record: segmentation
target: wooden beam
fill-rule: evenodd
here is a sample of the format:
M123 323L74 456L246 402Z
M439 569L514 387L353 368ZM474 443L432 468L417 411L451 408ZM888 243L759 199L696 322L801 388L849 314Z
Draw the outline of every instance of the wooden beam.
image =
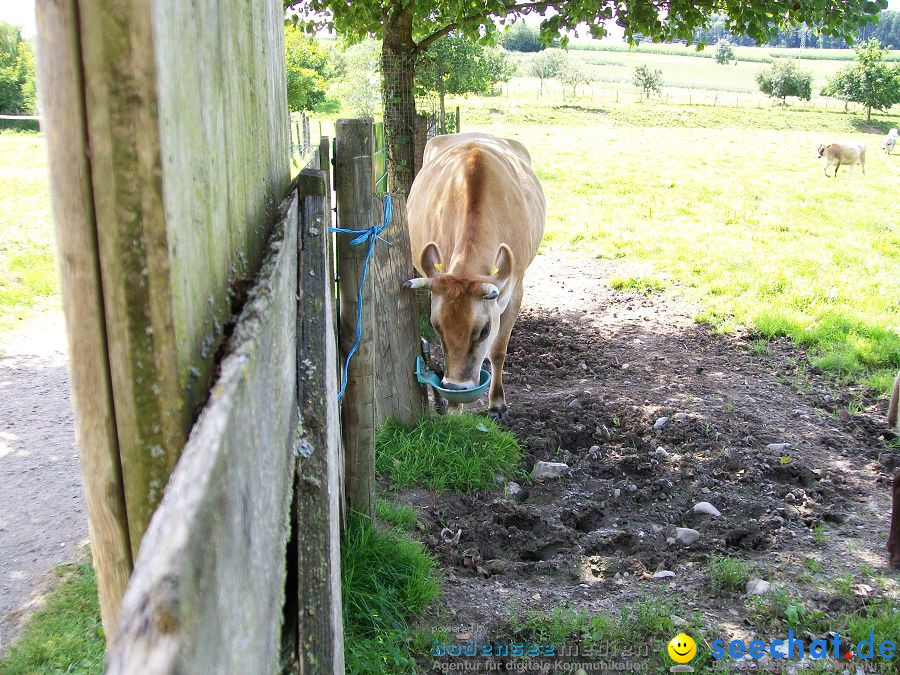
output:
M104 0L79 0L82 54L93 189L117 430L132 551L135 556L144 532L181 452L191 421L190 411L178 382L172 307L171 268L163 193L163 171L159 119L159 105L151 7L147 2L110 3Z
M417 275L411 261L410 242L406 216L406 201L403 195L392 195L392 220L381 236L390 244L377 243L369 273L374 276L375 364L374 372L375 388L376 427L392 417L408 425L414 424L425 411L427 400L423 389L414 375L416 357L421 351L421 337L418 321L418 304L415 291L403 288L403 283ZM385 198L376 196L373 210L378 224L383 224Z
M336 258L340 284L340 350L343 361L355 341L357 321L357 290L362 283L362 339L348 370L348 384L341 408L345 458L345 485L348 508L374 517L375 410L374 391L374 372L375 362L373 345L374 325L373 275L369 273L363 283L362 275L367 249L365 245L351 246L352 235L338 235L336 242ZM368 229L373 223L372 119L339 119L336 125L337 136L335 174L338 226L351 229Z
M66 321L70 360L69 366L76 423L76 432L87 509L93 564L96 570L102 620L109 638L132 568L132 560L112 393L95 216L84 99L79 22L75 0L41 1L36 4L38 83L49 161L51 193L56 230L57 256Z
M302 201L300 225L298 344L299 405L301 417L294 446L298 457L298 487L295 501L297 512L299 641L298 660L300 673L343 673L343 627L340 578L341 450L340 414L336 398L338 387L336 336L332 319L333 303L328 250L328 184L326 172L308 169L301 172L298 185Z
M293 195L286 203L259 277L239 318L208 403L194 427L166 493L146 532L107 658L107 672L152 675L175 673L272 673L280 669L280 635L286 569L285 565L294 460L291 452L296 418L297 202Z

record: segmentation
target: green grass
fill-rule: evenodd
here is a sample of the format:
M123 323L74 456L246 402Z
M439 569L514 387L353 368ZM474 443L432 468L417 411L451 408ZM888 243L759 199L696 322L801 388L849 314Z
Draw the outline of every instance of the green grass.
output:
M520 448L513 435L500 429L490 418L470 415L425 416L410 429L395 421L386 422L378 432L376 442L376 472L381 476L390 478L397 486L404 487L419 485L438 491L451 489L464 494L496 487L495 479L498 474L509 477L515 472L520 459Z
M103 672L105 639L102 627L94 572L90 561L57 567L56 573L62 576L62 580L48 598L44 606L30 618L21 635L0 662L0 670L4 675L68 673L90 674Z
M2 132L0 136L0 336L10 331L17 323L33 314L41 304L54 298L58 292L58 282L54 259L54 245L51 220L44 137L31 133Z
M715 592L724 591L734 593L740 593L744 591L746 584L750 577L749 566L746 562L734 557L712 557L708 562L708 570L710 578L710 587Z
M418 517L418 513L415 508L407 505L395 505L385 500L378 499L376 503L376 516L381 520L403 530L410 530L415 527Z
M400 531L382 529L360 515L352 515L342 544L341 557L342 595L344 618L346 664L348 673L415 673L414 649L424 651L431 645L427 637L419 636L411 645L407 638L417 633L410 628L410 620L424 611L438 597L440 584L436 563L421 544Z
M695 667L700 666L699 673L711 660L709 644L698 614L691 616L685 626L679 627L672 618L675 613L686 613L673 601L658 597L640 597L622 606L618 615L603 614L593 615L572 609L556 608L550 612L527 612L510 620L507 626L513 638L533 641L544 644L603 644L616 651L647 644L651 645L651 667L663 667L667 669L674 664L666 652L666 645L678 633L684 632L692 636L697 644L697 655L690 663Z
M609 282L610 287L615 290L624 291L633 291L648 295L665 289L665 283L658 279L650 277L630 276L628 277L612 277Z
M774 589L763 596L755 596L750 599L750 605L755 617L754 625L774 630L791 629L797 634L807 631L819 634L834 629L833 620L827 616L820 610L809 607L800 596L789 593L782 589Z
M676 106L622 106L603 116L577 110L559 110L539 129L524 117L543 113L513 106L480 129L521 140L529 150L549 203L544 245L616 261L614 285L639 288L644 280L661 279L698 305L697 319L724 333L748 326L763 341L784 335L806 350L811 363L841 381L861 383L886 392L900 364L900 313L896 281L900 268L900 224L896 217L895 187L900 181L900 158L879 152L880 136L853 131L855 117L838 113L690 108L688 115L713 119L689 121L690 127L678 127ZM819 142L839 140L867 143L867 175L826 179L814 151ZM613 119L619 114L630 117L628 127ZM897 126L900 118L884 118Z

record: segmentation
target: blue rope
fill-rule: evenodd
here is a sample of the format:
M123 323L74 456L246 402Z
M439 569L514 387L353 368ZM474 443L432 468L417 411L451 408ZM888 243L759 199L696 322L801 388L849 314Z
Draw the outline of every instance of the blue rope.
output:
M363 289L371 257L377 239L387 243L379 234L390 225L392 218L392 200L391 195L385 195L383 224L379 226L375 225L369 228L360 230L336 227L332 227L328 230L335 233L357 235L350 241L351 245L356 246L368 242L366 256L357 293L357 317L355 342L347 355L343 368L342 385L336 399L340 401L344 395L348 384L348 370L350 361L356 352L361 342L363 298Z

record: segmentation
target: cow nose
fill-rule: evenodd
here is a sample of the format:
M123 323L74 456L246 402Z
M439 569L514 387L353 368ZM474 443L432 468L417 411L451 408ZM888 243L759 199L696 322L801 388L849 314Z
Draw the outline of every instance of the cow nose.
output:
M446 379L442 379L442 386L444 389L457 391L462 390L468 389L471 387L466 383L459 383L450 381Z

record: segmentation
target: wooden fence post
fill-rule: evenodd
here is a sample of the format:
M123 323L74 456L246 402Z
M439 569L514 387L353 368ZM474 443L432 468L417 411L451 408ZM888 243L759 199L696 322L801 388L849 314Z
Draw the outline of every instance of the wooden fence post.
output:
M367 245L351 246L352 236L339 234L336 240L336 260L339 278L340 314L340 354L343 361L355 342L358 309L357 292L361 285L363 304L361 308L361 343L350 364L347 375L347 389L341 405L342 426L345 452L345 485L348 507L374 518L375 409L374 390L375 355L373 347L374 321L373 275L369 273L363 283L362 273L367 251ZM336 125L335 177L338 226L350 229L367 229L373 225L373 122L371 118L361 119L339 119Z
M424 412L426 403L424 391L414 376L415 359L420 352L421 337L417 319L419 314L416 292L403 288L402 283L416 275L411 260L409 233L407 227L405 197L396 194L392 198L393 215L391 224L381 235L391 245L377 244L369 272L375 279L374 299L376 308L375 361L375 392L376 426L393 417L408 425L414 424ZM384 198L375 197L375 217L378 224L383 222Z
M76 431L88 516L88 523L103 624L109 640L133 565L111 385L93 191L86 128L77 9L74 0L66 2L37 2L39 88L45 134L48 148L51 191L58 250L58 262L66 319Z
M298 661L300 673L344 673L340 569L341 474L342 468L340 414L336 398L338 386L336 336L332 316L333 296L328 229L330 222L327 172L308 169L301 172L298 182L301 203L300 214L298 287L300 302L298 317L298 383L300 416L295 451L299 456L295 519L298 535L297 577L298 581L299 639Z

